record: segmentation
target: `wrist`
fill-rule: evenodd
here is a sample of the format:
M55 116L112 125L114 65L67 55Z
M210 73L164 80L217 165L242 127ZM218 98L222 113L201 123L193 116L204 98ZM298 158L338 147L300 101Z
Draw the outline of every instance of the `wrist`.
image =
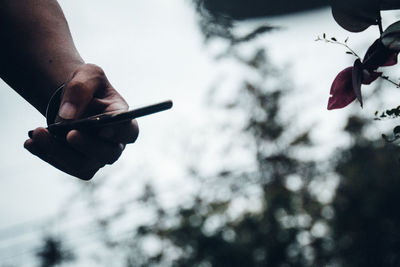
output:
M59 62L49 61L49 66L46 68L48 72L48 81L46 85L45 89L41 90L43 99L44 100L40 105L36 107L43 115L45 115L48 107L48 105L52 98L56 93L56 91L60 91L60 88L64 86L72 77L74 72L78 69L85 64L83 60L79 59L75 59L77 60L73 60L66 62Z

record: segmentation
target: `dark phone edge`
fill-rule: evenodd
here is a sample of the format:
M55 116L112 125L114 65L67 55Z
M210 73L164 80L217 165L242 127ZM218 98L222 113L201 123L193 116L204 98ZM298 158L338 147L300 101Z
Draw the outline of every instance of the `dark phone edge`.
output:
M86 118L74 121L68 122L64 122L56 123L48 125L47 129L52 133L57 133L61 132L65 133L71 130L79 130L88 129L101 126L106 126L110 124L119 123L127 121L155 113L167 110L173 107L173 103L170 99L166 101L138 108L124 113L118 114L114 116L106 117L98 120ZM91 117L95 118L96 116Z

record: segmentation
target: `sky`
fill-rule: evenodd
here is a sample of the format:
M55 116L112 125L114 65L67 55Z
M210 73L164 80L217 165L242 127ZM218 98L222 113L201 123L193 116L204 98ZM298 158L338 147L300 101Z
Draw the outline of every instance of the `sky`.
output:
M218 144L222 137L215 136L215 131L210 130L216 120L206 102L207 89L214 83L221 73L238 71L231 66L218 64L213 58L215 50L205 45L196 23L197 19L189 1L141 0L134 1L128 0L109 1L101 0L62 0L60 2L70 26L75 43L83 58L102 67L111 82L124 97L132 108L168 99L174 100L174 108L169 111L139 119L140 135L136 143L127 147L121 158L117 163L102 170L92 183L119 181L134 179L132 191L140 192L142 185L150 180L156 183L161 191L176 197L176 192L189 191L197 185L188 184L182 178L185 174L184 165L191 162L204 143ZM62 173L36 158L23 149L23 144L29 130L45 124L44 118L5 84L0 82L0 111L3 129L0 133L1 144L0 163L0 264L7 262L21 263L23 267L27 260L18 255L30 250L37 236L46 231L46 225L62 211L61 207L76 207L79 200L72 198L86 183ZM292 111L302 113L299 123L310 126L318 123L313 134L315 139L322 147L318 152L325 157L336 148L348 142L346 138L333 134L343 126L347 111L328 112L326 108L331 82L338 72L351 64L352 59L345 55L343 48L315 41L317 35L324 33L342 40L349 36L349 43L356 50L363 51L376 34L373 28L358 36L342 31L331 17L328 8L311 13L303 13L292 16L269 18L264 21L282 28L257 40L254 45L266 47L274 62L286 70L295 83ZM372 114L375 110L374 104L366 105L363 111ZM103 193L110 199L114 190ZM216 167L210 164L205 166L211 171ZM246 24L244 28L249 27L257 21ZM28 233L19 239L19 233Z
M196 18L193 11L188 4L183 1L106 1L92 0L88 1L60 1L70 26L75 43L85 61L102 67L113 85L125 98L132 108L169 99L174 101L173 110L139 119L140 135L136 143L127 147L125 152L117 163L104 169L95 179L100 179L110 173L109 178L131 176L137 180L137 189L142 188L141 174L136 177L134 171L139 168L149 176L163 175L166 186L174 187L174 179L181 171L177 166L177 162L184 162L184 155L178 153L178 149L188 136L181 137L185 132L189 134L205 118L192 118L189 114L201 114L202 96L210 81L207 77L213 76L213 59L208 56L204 48L201 35L196 26ZM13 251L25 251L29 236L11 239L9 233L27 232L36 227L42 230L42 222L46 222L59 212L61 205L75 205L69 199L70 195L76 192L84 182L62 173L36 158L23 149L23 145L29 130L45 124L44 118L5 84L0 82L0 107L4 127L0 137L7 141L3 142L0 157L1 184L0 189L0 263L10 255L10 246ZM19 257L10 258L18 263Z

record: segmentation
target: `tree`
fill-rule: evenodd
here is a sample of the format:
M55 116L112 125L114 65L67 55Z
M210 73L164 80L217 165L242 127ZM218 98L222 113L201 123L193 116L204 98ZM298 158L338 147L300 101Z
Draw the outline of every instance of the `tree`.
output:
M59 264L69 262L74 260L74 254L70 250L66 250L61 240L50 236L46 236L43 240L43 245L38 251L36 255L39 260L39 267L47 267L58 266Z

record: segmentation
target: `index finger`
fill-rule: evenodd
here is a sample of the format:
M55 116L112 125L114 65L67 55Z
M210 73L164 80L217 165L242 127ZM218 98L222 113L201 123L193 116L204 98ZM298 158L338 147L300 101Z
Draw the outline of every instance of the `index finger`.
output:
M81 117L89 103L91 102L95 93L105 88L105 76L103 71L99 67L87 66L86 65L81 68L83 69L78 69L74 74L72 79L65 85L64 92L62 98L58 115L61 119L70 120L75 120Z
M130 121L129 121L117 124L106 126L97 130L93 129L94 130L96 135L97 135L101 138L111 142L117 143L121 143L125 144L134 143L138 137L139 133L139 127L136 120L132 120Z

